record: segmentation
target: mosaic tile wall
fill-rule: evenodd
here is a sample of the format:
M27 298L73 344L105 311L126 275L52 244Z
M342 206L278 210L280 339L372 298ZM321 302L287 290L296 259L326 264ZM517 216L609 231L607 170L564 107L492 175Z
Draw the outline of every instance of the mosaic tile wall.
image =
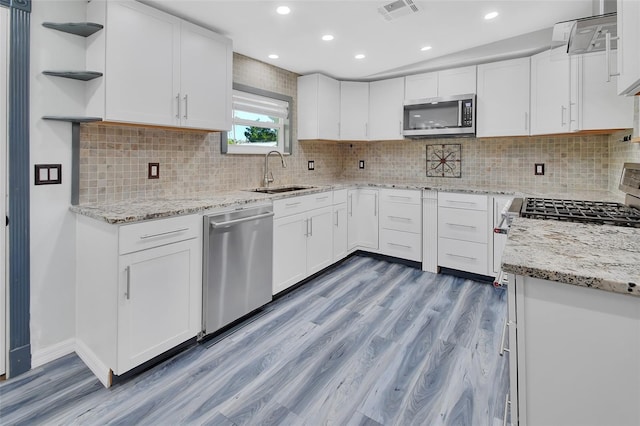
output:
M283 170L277 157L271 157L270 163L275 179L274 185L297 183L305 184L334 182L338 180L421 184L437 186L464 187L478 185L509 189L532 189L546 191L583 190L617 190L620 168L625 161L640 162L640 144L619 143L620 135L569 136L520 138L417 140L378 142L358 142L296 141L294 114L293 154L287 158L288 167ZM197 197L220 191L257 187L261 185L264 163L263 155L221 155L218 134L205 134L186 131L95 124L81 125L80 203L166 197ZM292 96L294 100L293 111L297 98L297 74L234 53L234 82ZM462 178L426 178L426 144L457 143L462 145ZM160 162L160 179L147 179L148 162ZM534 176L534 163L545 163L545 176ZM307 160L315 161L315 171L307 171ZM365 160L365 170L358 169L358 160Z
M219 134L207 134L185 131L95 124L81 125L80 182L80 203L107 202L141 198L205 196L212 192L261 186L264 169L264 155L221 155ZM287 168L283 170L277 157L270 157L270 164L275 180L274 185L297 183L328 183L336 180L343 170L337 142L297 142L294 114L293 154L287 158ZM297 74L234 53L234 82L243 84L291 96L294 100L293 111L297 97ZM150 162L160 163L160 179L147 179L147 167ZM315 171L307 171L307 160L315 160Z
M574 190L604 190L608 189L609 153L609 135L585 136L532 137L524 138L414 140L345 144L341 145L344 167L342 178L350 180L386 181L400 183L419 182L429 186L445 185L455 187L465 187L477 185L501 188L546 190L553 191ZM460 178L426 177L426 144L462 144L462 172ZM534 163L545 163L545 176L534 176ZM358 160L365 160L365 170L358 169Z

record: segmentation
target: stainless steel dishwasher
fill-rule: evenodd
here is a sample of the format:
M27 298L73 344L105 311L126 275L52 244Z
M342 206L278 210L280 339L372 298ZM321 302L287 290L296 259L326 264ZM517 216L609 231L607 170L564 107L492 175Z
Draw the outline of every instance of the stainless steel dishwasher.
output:
M272 300L272 273L273 209L271 204L253 205L239 208L214 212L204 216L203 303L203 334L207 335L216 331L260 307Z

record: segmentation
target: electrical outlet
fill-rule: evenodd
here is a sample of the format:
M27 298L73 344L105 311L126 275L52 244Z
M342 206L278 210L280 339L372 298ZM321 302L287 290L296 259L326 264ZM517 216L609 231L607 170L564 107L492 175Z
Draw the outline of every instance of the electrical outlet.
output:
M359 169L365 169L365 161L363 160L359 160Z
M534 171L535 175L544 175L544 170L545 166L544 163L535 163L535 169Z
M159 179L159 163L148 163L148 179Z
M314 160L309 160L308 163L308 170L313 171L311 170L315 170L315 165Z
M61 164L35 164L34 167L35 175L34 184L37 185L58 184L62 184Z

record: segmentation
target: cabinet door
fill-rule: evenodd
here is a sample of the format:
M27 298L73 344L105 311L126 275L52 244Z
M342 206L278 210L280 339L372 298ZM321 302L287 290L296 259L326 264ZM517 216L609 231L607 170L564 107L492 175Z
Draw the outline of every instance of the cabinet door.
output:
M354 82L342 81L340 84L340 140L367 140L367 130L369 114L369 83L363 82Z
M407 76L405 80L405 100L411 100L438 97L438 72L432 72L420 74Z
M136 2L109 2L107 16L107 40L105 77L106 81L105 120L172 126L178 125L178 102L180 77L179 60L179 42L180 20L164 13Z
M353 204L353 217L356 221L358 240L358 247L366 248L378 249L379 224L378 190L359 189Z
M640 93L640 54L640 27L637 22L640 22L640 2L636 0L617 0L617 31L620 38L618 45L617 69L620 74L617 83L618 93L622 95L635 95Z
M398 140L403 139L402 131L404 96L404 78L396 78L372 82L369 85L370 90L369 107L369 140Z
M181 86L180 90L181 104L180 113L182 127L218 130L231 130L231 124L232 52L230 40L212 32L197 26L183 22L181 28L180 46L181 58Z
M572 131L583 130L618 129L633 128L633 97L617 96L617 77L613 77L607 83L606 66L606 55L604 51L576 56L571 57L572 77L571 87L572 108L576 107L577 111L572 110ZM611 60L615 61L616 53L614 50L611 54Z
M442 97L466 94L471 94L476 93L476 65L472 66L438 71L438 95L436 96Z
M348 247L347 213L347 203L333 206L333 261L336 262L347 256Z
M570 115L569 106L570 89L569 85L570 73L570 64L569 57L561 48L540 53L531 57L531 134L548 134L569 132Z
M309 212L308 221L307 254L306 264L307 266L306 275L308 276L332 264L333 256L333 211L332 207L327 207Z
M274 220L273 251L273 294L279 293L294 284L305 278L306 270L306 242L308 230L307 227L306 214L303 213Z
M477 137L516 136L529 135L530 78L530 58L525 58L497 62L478 66L477 97Z
M340 82L319 73L298 77L298 139L317 139L338 140L339 132Z
M201 252L198 239L194 239L120 256L118 308L118 350L116 374L121 374L197 335L201 327L200 311L196 308L200 300L198 293L201 289Z

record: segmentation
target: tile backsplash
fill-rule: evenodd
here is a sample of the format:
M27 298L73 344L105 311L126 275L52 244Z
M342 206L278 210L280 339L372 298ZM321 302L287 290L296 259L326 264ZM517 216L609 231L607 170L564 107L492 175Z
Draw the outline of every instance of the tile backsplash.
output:
M583 135L482 139L411 140L372 142L297 141L295 114L293 124L293 154L287 158L288 167L283 169L277 156L269 159L275 180L274 185L297 183L304 184L322 184L341 180L421 184L428 186L466 187L476 185L516 189L533 189L552 192L578 190L605 190L616 191L623 162L640 162L640 143L619 142L623 134L605 135ZM81 125L80 176L80 204L151 198L201 197L215 192L261 186L264 169L264 155L224 155L220 153L220 134L91 123ZM234 53L234 82L292 96L295 108L297 100L297 74ZM426 144L462 144L462 173L460 178L426 177ZM160 179L147 179L148 163L160 163ZM545 163L545 176L535 176L534 163ZM315 162L315 171L306 170L309 159ZM358 169L359 160L365 160L365 169Z

